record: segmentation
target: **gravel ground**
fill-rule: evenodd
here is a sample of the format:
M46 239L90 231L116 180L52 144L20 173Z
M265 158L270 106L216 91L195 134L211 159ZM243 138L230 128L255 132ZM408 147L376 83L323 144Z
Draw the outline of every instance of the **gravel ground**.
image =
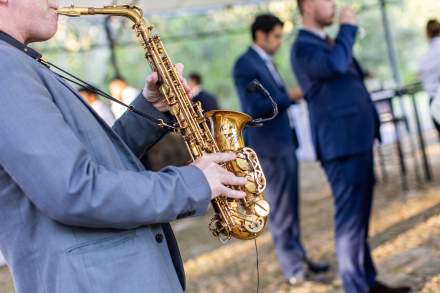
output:
M374 259L377 265L380 279L391 284L406 284L411 286L415 292L440 292L440 173L437 168L440 164L440 147L434 145L428 150L432 160L435 179L433 184L421 184L413 171L413 160L409 160L409 191L403 191L395 158L390 147L384 148L389 180L385 182L379 182L376 191L373 216L370 233ZM304 242L310 256L314 259L328 260L334 266L331 272L299 288L291 289L284 283L268 231L257 239L260 268L260 292L342 292L336 271L337 265L334 253L333 228L333 211L331 195L324 176L318 164L314 163L303 163L301 167L301 189L302 193L301 208L302 229ZM253 241L231 241L224 246L211 236L207 228L209 216L174 223L174 227L180 244L188 278L188 292L255 292L257 283L255 249ZM14 293L7 268L0 268L0 293Z

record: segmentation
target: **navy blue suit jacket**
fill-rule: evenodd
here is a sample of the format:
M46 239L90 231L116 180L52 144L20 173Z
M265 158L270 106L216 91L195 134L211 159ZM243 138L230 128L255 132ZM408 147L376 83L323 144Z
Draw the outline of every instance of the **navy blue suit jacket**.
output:
M322 161L331 160L336 158L358 154L371 150L375 138L379 138L379 120L377 112L364 83L364 73L352 54L357 32L357 27L350 25L342 25L334 43L327 42L311 32L300 30L291 50L291 61L294 72L308 102L313 140L318 158Z
M245 130L245 140L247 145L251 147L260 155L266 157L272 157L289 152L293 152L298 145L296 137L295 130L290 127L286 109L293 103L289 98L286 88L277 84L271 73L262 59L254 49L250 48L237 60L233 70L233 76L236 88L239 95L242 111L255 118L264 117L270 117L273 113L273 107L268 98L258 92L248 93L247 88L248 84L257 79L270 93L278 105L279 115L273 120L264 124L264 126L256 128L249 128Z
M218 102L216 97L205 91L199 91L201 92L192 98L193 102L201 102L204 112L208 112L212 110L218 110L219 108Z

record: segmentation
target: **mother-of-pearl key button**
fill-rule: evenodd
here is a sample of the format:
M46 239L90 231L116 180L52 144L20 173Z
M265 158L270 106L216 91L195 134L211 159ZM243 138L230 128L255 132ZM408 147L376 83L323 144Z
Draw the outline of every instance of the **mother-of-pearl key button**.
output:
M248 192L253 193L255 193L257 187L255 181L254 183L253 178L247 178L247 183L245 184L245 188Z
M247 160L239 157L239 158L236 159L236 162L239 168L244 171L248 171L250 170L250 166Z
M263 217L265 217L269 215L270 211L270 206L268 202L264 200L260 200L255 203L255 213L260 216Z

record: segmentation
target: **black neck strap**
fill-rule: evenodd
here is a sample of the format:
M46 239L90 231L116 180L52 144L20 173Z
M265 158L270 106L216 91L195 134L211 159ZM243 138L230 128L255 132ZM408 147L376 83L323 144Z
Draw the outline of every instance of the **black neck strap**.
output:
M40 60L43 56L38 52L22 43L17 40L8 34L4 32L0 31L0 40L1 40L16 48L26 54L32 58L36 60Z
M121 105L125 107L130 111L142 117L150 122L163 127L175 130L176 128L171 121L166 121L166 122L162 119L158 119L150 115L138 110L132 106L124 103L101 90L77 77L61 68L43 59L41 54L35 50L20 42L11 36L4 32L0 31L0 40L1 40L16 48L45 66L50 69L52 67L60 72L51 71L55 74L61 78L74 84L80 86L84 87L98 95L110 100ZM58 73L61 72L62 74Z

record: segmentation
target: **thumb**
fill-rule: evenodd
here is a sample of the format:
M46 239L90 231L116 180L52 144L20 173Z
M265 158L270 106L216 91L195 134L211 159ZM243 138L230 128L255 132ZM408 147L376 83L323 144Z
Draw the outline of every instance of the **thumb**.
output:
M158 78L159 80L157 72L154 72L148 76L147 81L147 88L150 90L155 90L157 86Z
M178 63L175 65L177 72L178 70L179 75L182 76L183 76L184 66L182 63Z

